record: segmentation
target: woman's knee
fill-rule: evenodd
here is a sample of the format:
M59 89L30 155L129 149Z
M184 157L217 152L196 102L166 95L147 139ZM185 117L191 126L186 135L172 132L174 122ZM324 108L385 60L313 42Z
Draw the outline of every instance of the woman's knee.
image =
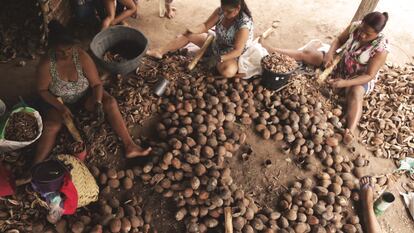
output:
M361 99L362 100L365 93L365 90L363 86L362 85L358 85L356 86L352 86L349 91L348 93L349 97L357 99Z
M227 66L228 67L225 67L220 70L219 71L222 76L226 78L230 78L234 77L237 73L237 69L236 68Z
M44 132L45 132L53 134L57 134L60 130L62 127L62 122L57 121L53 120L46 120L44 123Z

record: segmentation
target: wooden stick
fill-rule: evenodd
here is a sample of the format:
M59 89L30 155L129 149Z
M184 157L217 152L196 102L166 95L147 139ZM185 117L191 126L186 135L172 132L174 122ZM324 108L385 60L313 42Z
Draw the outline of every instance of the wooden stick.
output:
M233 233L232 218L232 211L231 207L225 207L224 211L225 217L225 233Z
M317 79L317 81L319 84L323 83L332 72L341 59L342 57L342 53L340 54L338 54L334 59L331 65L332 66L327 67L319 76Z
M274 32L278 25L277 24L278 21L275 21L270 28L269 28L258 37L254 39L254 41L255 43L259 41L262 37L264 39L271 35L272 32Z
M63 119L66 126L68 130L74 139L75 141L79 142L83 142L83 141L78 130L77 129L72 118L73 117L68 116L64 116ZM57 100L63 104L64 104L62 98L60 97L58 97Z
M193 70L199 61L203 56L207 49L213 41L214 37L213 35L208 35L207 39L206 40L201 48L197 53L193 60L192 60L188 66L188 70Z

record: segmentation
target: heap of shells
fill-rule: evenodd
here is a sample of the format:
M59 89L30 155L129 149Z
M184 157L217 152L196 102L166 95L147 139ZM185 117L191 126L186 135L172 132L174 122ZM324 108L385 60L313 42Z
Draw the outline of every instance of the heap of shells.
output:
M22 112L16 112L11 115L7 122L5 129L5 139L13 141L31 141L37 137L39 133L39 129L38 125L37 120L34 116L28 113Z
M276 52L266 56L262 59L262 64L263 68L274 73L277 73L282 74L291 72L296 69L298 65L295 59L286 55L279 53Z
M45 218L47 211L45 207L47 207L46 203L41 200L38 194L28 189L27 190L19 193L9 198L0 198L0 232L9 232L6 230L13 229L19 229L23 232L34 232L39 226L33 221L40 218Z
M413 77L414 73L414 65L407 65L402 67L389 64L382 71L373 91L365 100L363 114L359 125L360 131L359 135L362 143L366 144L368 150L373 151L374 155L380 157L402 159L414 155L414 81Z
M325 172L319 172L316 176L316 182L311 178L305 178L302 180L293 182L287 191L280 196L278 204L278 208L281 214L277 221L280 230L277 232L338 232L338 231L350 233L363 232L359 218L350 207L351 203L359 200L359 194L356 192L352 192L355 186L354 177L349 173L336 173L329 169Z
M31 1L27 2L23 1L4 1L0 10L0 63L8 62L14 59L18 56L31 59L35 58L36 50L41 47L45 38L43 35L44 29L42 22L42 13L38 1Z
M118 198L114 193L132 190L138 181L153 187L154 191L175 201L176 207L175 219L185 224L187 232L222 232L224 208L229 206L232 211L232 221L235 232L294 232L298 233L313 232L344 232L349 233L362 232L359 219L351 208L353 201L359 201L357 178L362 176L361 168L368 165L367 158L362 156L352 159L341 151L342 109L322 96L309 78L304 75L295 75L290 86L277 94L262 87L259 79L249 81L238 79L233 80L213 78L209 71L198 68L191 74L184 70L189 60L180 55L169 55L159 62L144 60L136 75L128 78L117 77L109 85L109 92L117 98L121 111L129 126L140 123L156 111L159 116L155 129L159 138L149 143L153 149L147 163L130 169L122 169L90 167L100 187L100 194L97 211L82 211L72 218L64 218L59 224L75 232L148 232L151 227L151 211L143 210L142 199L138 197ZM246 134L235 129L236 125L250 126L265 139L280 142L282 151L293 156L300 166L317 174L314 179L308 178L294 182L281 194L277 203L273 203L274 208L266 208L259 205L233 182L230 169L224 160L232 157L245 142ZM120 147L119 141L108 125L97 125L89 115L82 112L78 118L82 131L97 148L91 152L89 163L96 164L103 161L100 154L115 153ZM150 87L160 75L172 81L162 97L158 99L152 96ZM318 171L314 159L319 159L324 172Z

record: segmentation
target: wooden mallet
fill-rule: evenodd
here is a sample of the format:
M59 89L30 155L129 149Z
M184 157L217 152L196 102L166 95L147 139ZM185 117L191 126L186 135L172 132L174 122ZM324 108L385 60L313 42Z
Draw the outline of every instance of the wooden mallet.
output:
M83 141L78 130L77 129L75 125L72 117L68 116L64 116L63 121L64 119L64 123L70 133L76 142L82 142L83 144ZM64 104L62 99L63 98L59 97L57 98L60 103Z
M207 49L213 41L214 37L213 35L209 34L206 40L201 48L197 52L195 56L191 62L189 63L188 67L187 67L190 71L194 69L197 64L203 56Z
M225 222L225 233L233 233L232 216L232 211L231 207L226 207L224 208Z
M339 62L341 60L343 53L339 53L334 59L331 65L328 67L318 76L317 81L319 84L323 83L332 72Z

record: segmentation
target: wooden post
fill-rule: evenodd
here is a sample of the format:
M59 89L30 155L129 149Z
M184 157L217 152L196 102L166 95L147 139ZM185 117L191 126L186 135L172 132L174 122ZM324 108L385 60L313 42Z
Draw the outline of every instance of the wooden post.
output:
M232 211L231 207L225 207L224 211L225 219L225 233L233 233L232 216Z
M368 13L373 12L376 7L379 1L380 0L361 0L360 4L352 20L352 22L362 20L363 17Z

